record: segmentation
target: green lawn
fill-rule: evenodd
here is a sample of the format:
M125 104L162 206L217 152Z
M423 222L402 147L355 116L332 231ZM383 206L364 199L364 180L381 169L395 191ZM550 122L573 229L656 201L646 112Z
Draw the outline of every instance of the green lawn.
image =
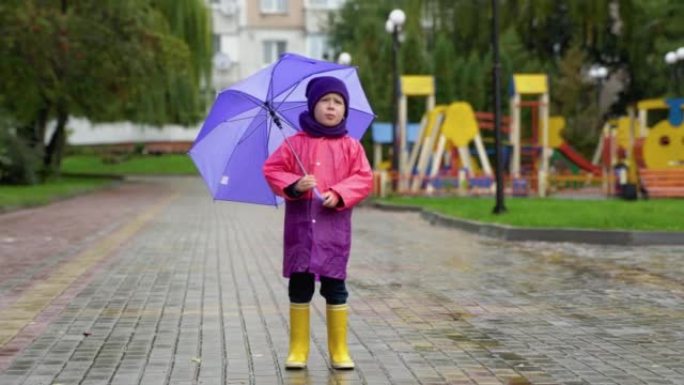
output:
M189 156L177 154L165 154L163 155L140 155L122 159L115 163L104 163L102 157L94 155L78 155L70 156L64 159L62 168L62 172L67 173L87 174L130 175L196 175L197 171Z
M16 186L0 185L0 212L16 208L33 206L46 204L59 199L71 197L86 192L92 191L116 183L112 179L63 177L59 179L49 181L43 184L31 186Z
M122 157L115 162L103 162L103 157L95 155L76 155L65 157L61 172L66 175L73 174L112 175L197 175L196 170L189 156L173 154L174 155L144 156L136 156ZM14 186L0 185L0 212L18 208L46 204L56 200L94 190L112 184L114 180L107 178L70 177L66 176L43 184L32 186Z
M445 197L426 198L422 197L396 197L377 201L394 204L419 206L431 211L460 218L484 222L490 222L523 227L552 228L579 228L678 231L684 231L684 200L667 199L661 200L643 200L632 202L617 200L570 200L527 198L508 198L505 202L508 212L502 215L493 215L492 211L495 202L493 198L467 198Z

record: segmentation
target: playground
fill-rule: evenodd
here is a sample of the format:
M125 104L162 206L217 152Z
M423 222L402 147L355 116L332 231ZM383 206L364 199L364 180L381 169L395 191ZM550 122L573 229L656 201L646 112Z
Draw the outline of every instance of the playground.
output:
M582 154L563 136L566 125L565 117L550 114L550 80L546 74L514 74L509 81L509 114L502 117L504 191L507 196L524 197L589 198L597 199L618 198L628 200L684 197L684 98L664 98L643 100L627 108L625 115L605 118L591 158ZM376 177L375 190L377 196L493 196L496 188L494 145L494 117L491 112L475 111L469 102L457 100L447 104L435 104L435 79L430 75L403 75L401 82L396 128L391 123L377 122L372 126L373 162ZM420 123L408 122L408 102L424 97L426 108ZM399 155L393 155L394 149L399 149Z

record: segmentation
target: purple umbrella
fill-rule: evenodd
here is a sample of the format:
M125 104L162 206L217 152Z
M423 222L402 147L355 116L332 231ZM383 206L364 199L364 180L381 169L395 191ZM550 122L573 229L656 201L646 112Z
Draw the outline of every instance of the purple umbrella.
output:
M271 191L262 173L262 166L267 157L289 136L300 130L298 122L300 113L307 109L305 90L309 80L319 76L333 76L343 81L348 89L350 102L346 126L351 136L360 139L375 117L363 90L355 67L307 58L299 55L287 53L282 55L278 61L219 93L189 153L214 199L271 205L278 205L282 200Z

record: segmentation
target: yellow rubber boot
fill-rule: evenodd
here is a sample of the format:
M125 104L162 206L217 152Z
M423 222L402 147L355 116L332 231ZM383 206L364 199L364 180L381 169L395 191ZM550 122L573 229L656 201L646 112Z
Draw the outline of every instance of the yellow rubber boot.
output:
M290 303L290 343L289 352L286 363L286 369L301 369L306 368L308 358L310 342L310 316L309 303L300 304L296 303Z
M346 304L341 305L327 305L326 313L327 319L328 341L328 347L332 366L336 369L354 369L354 363L350 357L348 352L347 339L347 328L348 308Z

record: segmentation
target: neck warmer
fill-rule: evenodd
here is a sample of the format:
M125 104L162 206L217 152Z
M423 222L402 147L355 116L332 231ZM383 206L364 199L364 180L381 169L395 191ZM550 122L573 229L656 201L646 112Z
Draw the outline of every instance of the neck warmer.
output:
M299 117L299 124L303 131L314 137L340 137L347 134L346 123L346 118L341 121L337 126L326 126L321 124L313 118L309 111L303 111Z

